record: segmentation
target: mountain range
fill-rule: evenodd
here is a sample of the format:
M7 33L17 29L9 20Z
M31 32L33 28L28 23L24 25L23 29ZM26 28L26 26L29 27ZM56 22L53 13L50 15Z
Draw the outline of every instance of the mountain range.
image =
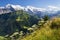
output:
M58 7L53 6L49 6L46 8L39 8L31 6L27 6L25 7L18 5L7 4L5 7L0 7L0 14L2 14L12 12L16 11L21 10L25 11L32 15L32 14L36 15L40 17L44 17L42 16L47 15L51 17L55 16L60 15L60 8Z

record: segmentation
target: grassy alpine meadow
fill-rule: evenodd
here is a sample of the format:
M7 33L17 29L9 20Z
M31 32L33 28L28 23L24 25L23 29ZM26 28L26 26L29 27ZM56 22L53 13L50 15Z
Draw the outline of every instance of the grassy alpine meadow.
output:
M32 33L30 34L32 35L27 35L27 36L21 39L22 40L60 40L60 18L55 18L49 21L46 22L48 23L46 23L39 29L38 29ZM54 23L54 24L53 25L53 23Z

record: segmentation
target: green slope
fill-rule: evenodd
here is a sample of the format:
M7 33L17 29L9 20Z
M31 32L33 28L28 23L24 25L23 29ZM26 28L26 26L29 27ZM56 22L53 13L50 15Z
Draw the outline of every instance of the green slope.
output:
M30 35L28 35L22 38L21 40L60 40L60 18L55 18L49 21L46 22L48 23L46 23L42 26L43 27L39 29L34 32Z

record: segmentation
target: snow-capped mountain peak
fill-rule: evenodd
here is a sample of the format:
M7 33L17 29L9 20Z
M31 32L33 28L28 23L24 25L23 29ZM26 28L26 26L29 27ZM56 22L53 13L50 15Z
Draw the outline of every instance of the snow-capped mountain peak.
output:
M31 10L32 12L37 11L45 11L47 9L43 8L39 8L31 6L27 6L26 8Z
M6 8L12 8L17 11L18 10L23 10L25 8L19 5L16 5L8 4L7 3Z
M46 8L41 8L30 6L22 7L24 6L17 5L7 4L6 7L1 7L0 6L0 10L2 8L2 9L6 8L4 9L15 10L15 11L20 10L29 11L34 12L39 11L44 12L48 12L50 13L53 12L51 13L59 11L60 9L59 7L53 6L49 6Z
M60 7L53 6L49 6L45 8L40 8L31 6L27 6L25 7L20 5L16 5L8 4L4 7L0 7L0 14L5 13L7 13L15 11L22 10L28 12L30 14L34 14L39 16L43 16L47 14L48 15L59 14L60 12Z

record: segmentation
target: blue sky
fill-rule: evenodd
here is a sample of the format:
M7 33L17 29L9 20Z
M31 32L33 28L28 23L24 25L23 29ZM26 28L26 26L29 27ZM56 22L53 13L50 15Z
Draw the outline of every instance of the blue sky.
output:
M8 4L17 4L23 6L29 6L27 5L38 7L46 7L50 5L55 6L60 6L60 0L0 0L0 6L4 6Z

